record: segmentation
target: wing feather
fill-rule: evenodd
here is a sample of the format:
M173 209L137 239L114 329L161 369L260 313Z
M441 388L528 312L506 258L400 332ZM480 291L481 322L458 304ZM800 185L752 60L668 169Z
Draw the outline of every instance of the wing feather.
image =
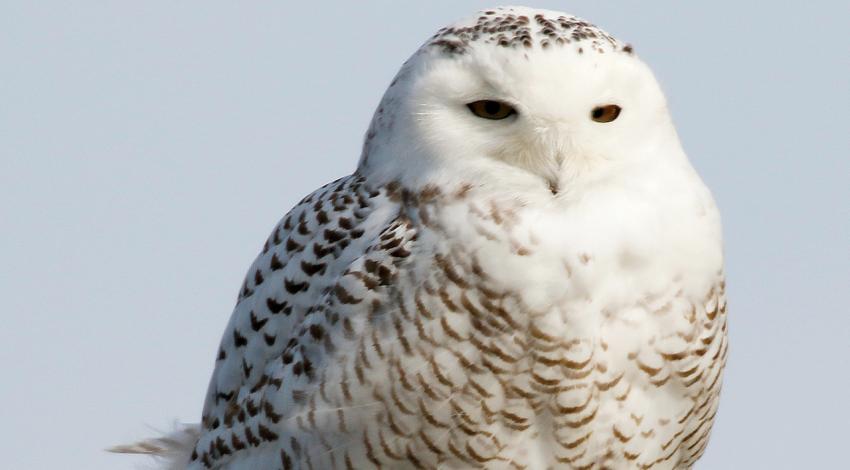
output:
M241 462L251 458L251 450L278 439L273 424L294 411L304 397L299 391L318 370L318 365L333 350L331 336L318 318L333 304L361 309L369 287L380 280L371 281L371 276L351 275L352 271L361 272L372 246L381 242L381 235L400 226L395 220L399 212L397 189L394 185L377 188L368 187L361 176L355 174L329 183L301 200L275 227L246 275L233 312L220 344L203 411L202 429L192 454L190 468L219 468L238 454ZM353 319L340 320L339 328L345 333ZM311 341L299 341L306 336Z

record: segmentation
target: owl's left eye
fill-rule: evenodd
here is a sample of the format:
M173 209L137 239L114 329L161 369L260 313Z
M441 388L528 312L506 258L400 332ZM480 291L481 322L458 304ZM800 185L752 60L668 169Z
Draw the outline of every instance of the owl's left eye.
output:
M599 106L592 110L591 115L592 120L602 123L607 123L616 120L622 110L620 106L613 104L609 104L611 105Z
M501 120L516 114L516 110L512 107L502 102L491 100L480 100L467 104L467 107L477 116L485 119L496 120Z

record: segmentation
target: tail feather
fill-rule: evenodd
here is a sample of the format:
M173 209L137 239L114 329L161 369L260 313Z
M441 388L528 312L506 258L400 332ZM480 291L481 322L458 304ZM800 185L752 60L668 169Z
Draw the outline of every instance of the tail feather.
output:
M184 470L188 464L192 450L200 434L200 425L177 425L173 431L160 437L153 438L127 445L117 445L106 450L113 453L142 454L153 456L159 461L161 470Z

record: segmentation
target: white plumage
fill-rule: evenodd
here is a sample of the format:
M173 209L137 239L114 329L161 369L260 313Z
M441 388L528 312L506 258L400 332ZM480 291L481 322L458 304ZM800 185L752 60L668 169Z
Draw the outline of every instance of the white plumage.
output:
M280 222L250 269L221 344L198 435L187 464L189 469L328 468L657 468L689 468L704 451L717 405L727 343L719 216L710 195L682 152L661 91L648 67L625 45L585 21L562 13L517 7L488 10L440 31L407 61L386 93L370 126L357 172L309 194Z

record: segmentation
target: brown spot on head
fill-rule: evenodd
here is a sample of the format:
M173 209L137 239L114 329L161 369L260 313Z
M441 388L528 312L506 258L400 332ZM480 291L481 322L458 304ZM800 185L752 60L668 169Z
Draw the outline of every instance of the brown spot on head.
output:
M440 47L444 53L451 54L459 54L465 52L464 44L459 41L456 41L444 39L437 39L430 44L436 47Z

